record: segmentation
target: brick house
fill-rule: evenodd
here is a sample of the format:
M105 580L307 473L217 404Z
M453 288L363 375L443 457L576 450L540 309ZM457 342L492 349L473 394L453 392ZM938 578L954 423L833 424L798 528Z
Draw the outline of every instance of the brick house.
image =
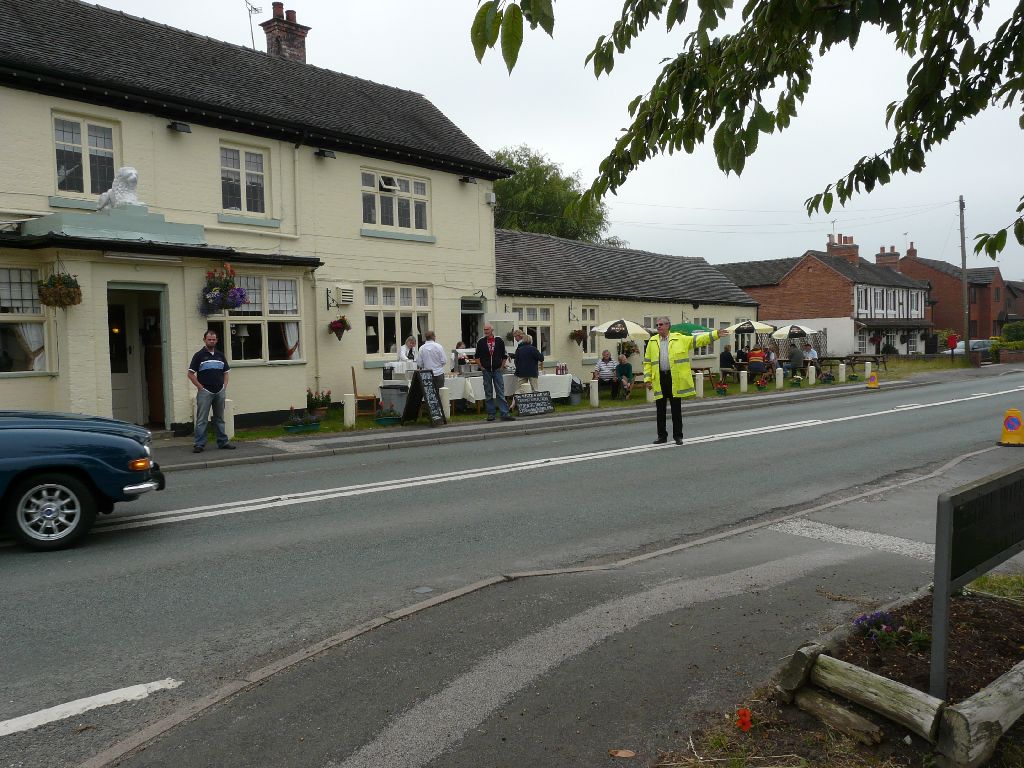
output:
M759 316L765 323L800 323L821 330L823 334L822 350L833 354L868 353L889 344L903 355L924 352L924 340L933 324L928 317L928 284L861 258L852 236L830 236L826 251L810 250L798 257L716 265L732 281L760 303Z
M912 242L905 257L899 259L899 254L879 254L875 260L908 276L930 282L933 307L933 320L937 328L950 329L962 334L963 314L961 268L945 261L919 257ZM1011 314L1017 315L1014 295L1003 278L998 267L968 268L969 321L971 338L985 338L999 335L1004 324L1009 321Z

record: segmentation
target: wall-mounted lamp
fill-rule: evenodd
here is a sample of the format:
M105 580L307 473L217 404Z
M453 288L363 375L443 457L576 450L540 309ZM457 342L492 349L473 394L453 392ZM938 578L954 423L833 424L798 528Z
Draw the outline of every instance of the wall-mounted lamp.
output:
M374 327L368 325L366 329L366 337L376 337L377 335Z
M323 149L322 148L315 151L315 156L324 159L335 159L336 155L333 150Z
M167 124L167 128L170 130L181 133L192 133L191 128L189 124L181 121L172 121Z
M696 310L699 308L700 304L701 303L695 302L692 303L692 307L695 311Z
M459 178L459 183L472 184L478 183L475 177L468 176L464 176Z

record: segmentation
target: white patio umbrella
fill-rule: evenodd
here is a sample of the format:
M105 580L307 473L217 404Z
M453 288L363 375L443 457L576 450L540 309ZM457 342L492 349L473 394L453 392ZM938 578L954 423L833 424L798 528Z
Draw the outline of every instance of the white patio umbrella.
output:
M617 339L634 338L645 340L651 336L651 332L642 326L634 322L624 319L619 319L607 322L590 329L590 334L597 335L610 339Z
M779 327L772 335L773 339L788 339L806 337L820 332L815 329L809 327L796 324L791 324Z
M758 321L754 320L746 320L734 324L726 328L731 334L770 333L776 331L776 326Z

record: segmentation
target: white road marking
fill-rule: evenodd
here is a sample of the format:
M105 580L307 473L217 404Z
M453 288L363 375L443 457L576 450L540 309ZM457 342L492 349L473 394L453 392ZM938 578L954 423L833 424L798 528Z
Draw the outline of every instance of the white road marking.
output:
M144 699L156 691L173 689L183 684L181 681L168 678L163 680L131 686L73 701L26 715L0 722L0 737L31 729L55 721L72 717L97 708L125 702Z
M860 557L854 551L830 549L784 558L744 569L697 579L679 578L668 580L646 591L605 602L540 631L527 636L490 655L435 694L396 718L372 741L341 763L339 768L419 768L434 761L510 699L552 669L614 635L627 631L654 617L680 609L757 589L769 588L803 578L818 569ZM330 762L327 768L338 768L339 763Z
M867 531L843 528L805 519L798 519L771 525L768 529L801 537L888 552L932 563L934 556L934 546L923 542Z
M168 524L309 503L319 503L327 500L407 489L411 486L431 485L517 472L522 470L553 467L661 450L674 450L676 445L642 445L583 453L560 457L536 459L494 467L485 467L324 489L137 515L97 526L95 532L99 533ZM899 405L884 410L828 419L805 420L684 439L684 445L697 445L725 440L778 433L811 427L816 427L895 414L904 414L914 410L947 406L984 397L995 397L1024 391L1022 387L922 404Z

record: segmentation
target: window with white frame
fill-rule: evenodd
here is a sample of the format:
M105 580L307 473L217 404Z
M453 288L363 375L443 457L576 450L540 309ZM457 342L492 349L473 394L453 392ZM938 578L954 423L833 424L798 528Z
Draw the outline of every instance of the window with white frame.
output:
M373 228L426 232L430 230L429 213L429 180L361 169L362 223Z
M418 345L423 343L425 332L430 329L431 304L431 292L428 285L368 284L364 286L364 315L366 327L365 350L368 355L393 355L409 336L415 337Z
M884 336L883 346L887 345L897 349L898 339L896 331L892 330L887 330Z
M693 354L696 356L713 355L715 351L714 342L713 340L709 345L700 347L695 347ZM693 322L711 329L715 329L715 322L714 318L708 317L698 317L700 318L695 318Z
M884 314L885 308L885 290L880 288L875 288L873 291L873 308L875 316Z
M225 211L264 214L266 210L266 174L267 170L266 153L258 150L226 146L220 146L220 158L222 206Z
M860 329L857 333L857 354L868 354L869 344L869 332L865 329Z
M923 317L922 308L923 293L919 291L911 291L909 298L910 309L909 316L915 318Z
M897 308L896 299L896 289L886 289L886 309L888 314L891 315L895 313Z
M245 289L248 303L229 311L219 319L211 319L207 326L217 332L221 347L231 362L303 361L303 352L300 339L301 317L299 298L300 281L296 278L284 278L253 275L236 275L235 280L236 286ZM228 327L225 335L225 322ZM231 343L224 343L229 338Z
M907 354L913 354L918 352L918 336L916 331L907 334Z
M583 306L581 312L582 328L586 334L582 350L586 353L596 353L600 341L596 335L591 335L591 331L598 323L598 308L595 306Z
M533 336L535 346L545 355L551 355L551 342L552 326L551 322L552 312L552 306L526 305L513 306L512 311L516 316L516 325L528 335Z
M862 286L858 286L856 289L856 310L858 315L868 315L870 312L870 297L869 288Z
M39 276L38 270L0 267L0 374L47 370L44 318L36 287Z
M115 159L114 155L115 129L113 125L67 116L53 116L53 132L55 147L57 190L63 192L97 195L110 189L114 180Z

